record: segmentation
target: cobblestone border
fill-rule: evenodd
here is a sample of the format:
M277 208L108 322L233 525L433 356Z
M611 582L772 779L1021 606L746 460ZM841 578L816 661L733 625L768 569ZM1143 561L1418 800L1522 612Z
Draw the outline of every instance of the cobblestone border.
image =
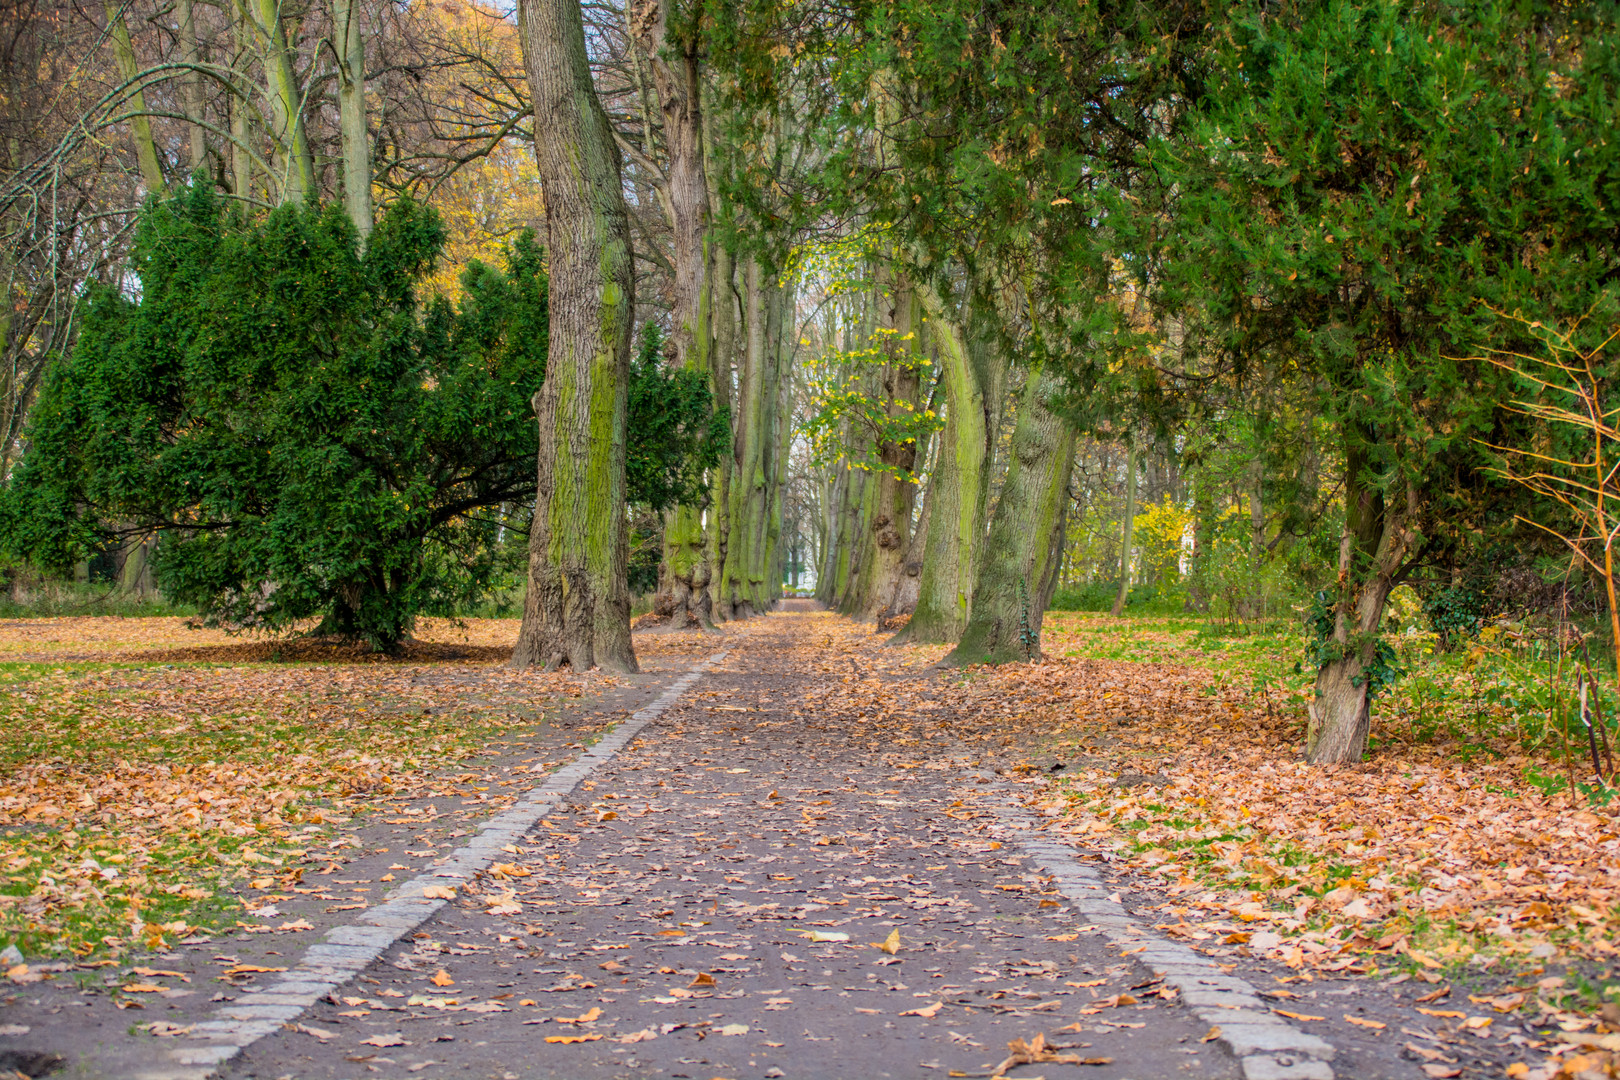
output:
M1180 993L1181 999L1200 1019L1219 1029L1219 1038L1239 1060L1246 1080L1335 1080L1330 1062L1335 1048L1320 1037L1297 1029L1273 1013L1249 981L1225 972L1210 959L1181 944L1152 933L1109 896L1110 888L1095 870L1074 858L1070 847L1037 831L1021 806L991 804L1003 839L1017 844L1054 877L1058 888L1087 922L1096 924L1105 937Z
M518 842L542 816L554 809L586 776L611 758L679 699L709 668L725 659L731 650L726 648L701 661L673 682L656 700L635 713L514 806L487 821L473 840L387 894L383 903L364 912L352 923L327 930L325 943L310 946L296 964L265 988L243 994L191 1029L192 1044L168 1051L176 1067L137 1072L132 1080L205 1080L253 1043L292 1022L319 999L351 981L396 942L438 912L448 901L425 897L424 889L470 879L493 864L504 847Z

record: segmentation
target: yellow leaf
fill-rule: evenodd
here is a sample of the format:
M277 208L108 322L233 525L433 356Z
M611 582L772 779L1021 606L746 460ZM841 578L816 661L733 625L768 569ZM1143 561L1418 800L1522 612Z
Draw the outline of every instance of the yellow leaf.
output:
M454 979L448 975L447 970L441 969L432 977L431 981L435 986L445 987L454 985Z
M432 899L453 899L455 895L454 887L441 885L429 885L422 888L422 897Z
M931 1005L918 1009L903 1011L898 1015L905 1016L916 1016L926 1018L933 1018L940 1012L943 1007L943 1002L936 1002Z
M1420 1007L1415 1010L1425 1015L1438 1018L1455 1018L1460 1019L1465 1018L1466 1014L1460 1011L1450 1010L1437 1010Z
M604 1036L596 1033L583 1033L583 1034L560 1036L547 1036L544 1042L566 1044L600 1040Z
M876 947L886 954L893 955L899 951L901 944L898 928L894 928L885 940L881 943L877 943Z
M700 972L688 985L689 988L707 986L715 986L717 981L708 973L704 972Z
M1376 1030L1380 1030L1388 1027L1385 1023L1346 1014L1344 1016L1344 1021L1355 1026Z

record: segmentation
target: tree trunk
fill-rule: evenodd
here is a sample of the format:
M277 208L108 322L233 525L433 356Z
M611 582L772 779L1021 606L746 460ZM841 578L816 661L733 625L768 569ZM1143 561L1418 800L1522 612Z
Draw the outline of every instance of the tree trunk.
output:
M1131 570L1131 556L1137 488L1138 456L1134 435L1127 446L1127 463L1126 496L1122 534L1122 546L1120 558L1120 585L1110 615L1116 618L1120 616L1126 604L1130 588Z
M736 332L739 320L734 261L731 253L722 247L715 247L711 281L713 342L710 360L710 384L715 407L729 412L734 430L736 421L732 400L732 387L736 348ZM715 594L728 559L730 491L732 482L732 455L722 452L718 467L712 472L709 506L704 516L705 550L709 568L709 581L706 588L710 618L718 620L724 616L715 600Z
M280 178L280 202L304 202L316 194L313 160L303 116L303 101L281 15L281 0L256 0L256 12L262 44L263 63L272 116L276 125L274 135L279 151L277 158L282 174Z
M127 97L130 114L131 136L141 177L148 194L161 194L165 188L165 181L154 139L143 90L137 89ZM121 79L127 84L135 80L140 70L122 7L113 0L106 0L105 9L108 22L108 35L111 40Z
M1357 445L1346 450L1345 497L1346 513L1339 554L1338 596L1329 650L1337 654L1318 667L1315 700L1310 704L1306 738L1306 758L1310 764L1349 764L1359 762L1365 752L1370 731L1370 690L1367 672L1378 654L1378 631L1388 596L1422 546L1423 540L1415 526L1418 508L1416 493L1409 486L1402 506L1390 507L1371 480L1369 454Z
M176 0L176 10L181 58L185 63L194 65L199 62L198 43L192 0ZM186 113L194 121L201 120L203 113L203 90L200 73L192 68L181 80ZM193 122L189 127L188 156L188 167L193 172L204 167L207 153L205 130L200 123Z
M1210 571L1214 531L1216 523L1213 487L1201 462L1196 465L1192 481L1194 492L1194 532L1186 610L1201 613L1209 611L1210 587Z
M1021 396L1006 475L977 572L970 618L959 643L943 662L959 665L1039 658L1039 630L1061 558L1068 485L1074 460L1075 432L1071 425L1050 411L1047 402L1061 388L1058 378L1044 371L1031 372Z
M891 609L895 593L905 572L905 562L911 539L911 522L917 490L915 471L920 446L915 440L892 442L880 440L874 450L883 470L878 474L871 530L872 554L865 600L858 615L873 619ZM882 392L889 417L896 420L917 414L922 386L917 362L921 352L922 313L914 292L904 275L891 272L880 275L878 297L879 327L885 330L892 356L882 372Z
M519 0L519 28L535 115L538 170L545 198L550 284L550 336L545 377L534 402L540 432L536 506L530 533L528 594L513 666L568 664L573 669L639 670L630 640L625 491L626 403L634 287L628 219L622 193L620 163L609 122L592 85L578 0Z
M993 465L993 445L1004 364L977 336L972 337L930 285L918 285L917 292L926 312L942 370L946 399L946 422L930 484L931 511L917 603L909 622L896 639L921 643L956 643L968 623L977 555L982 544L989 483Z
M371 193L372 165L366 114L365 92L366 88L365 53L360 0L333 0L333 48L339 59L338 78L340 137L343 160L342 181L345 207L364 244L373 229L373 214Z
M244 200L250 197L251 177L251 157L248 149L250 144L251 104L240 95L232 93L229 97L231 143L232 194ZM252 50L252 33L248 15L242 3L234 3L228 6L235 39L235 53L232 66L239 70L246 68L245 58Z
M631 8L631 31L649 62L660 105L668 159L665 188L673 240L674 281L671 340L677 365L707 374L711 368L713 290L710 278L710 200L706 171L698 39L695 28L681 39L671 35L671 16L685 23L692 13L671 12L672 0L641 0ZM713 577L701 507L678 506L666 514L660 590L654 609L671 616L670 627L713 626L710 587Z

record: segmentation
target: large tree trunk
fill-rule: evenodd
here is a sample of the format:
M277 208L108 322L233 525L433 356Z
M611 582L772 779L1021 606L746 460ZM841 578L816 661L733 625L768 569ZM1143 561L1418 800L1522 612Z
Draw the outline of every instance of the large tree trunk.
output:
M165 181L154 139L144 93L138 89L128 96L132 140L141 177L147 192L154 195L161 194L165 188ZM134 82L140 70L122 7L113 0L106 0L105 9L108 22L108 36L112 44L121 79L127 83Z
M1120 579L1119 588L1110 615L1116 618L1120 616L1127 602L1131 578L1131 557L1137 489L1138 467L1138 454L1134 434L1127 444L1127 470L1125 500L1120 559Z
M1341 541L1333 633L1322 651L1329 656L1318 668L1315 700L1310 704L1306 740L1306 758L1310 764L1349 764L1361 761L1370 731L1370 687L1368 673L1378 653L1378 632L1387 598L1421 548L1424 540L1415 527L1418 509L1416 493L1409 487L1401 506L1388 505L1370 477L1368 454L1358 446L1347 448L1345 484L1346 515Z
M1051 412L1047 403L1060 386L1057 378L1044 371L1031 372L1020 401L1005 478L977 572L970 617L961 639L944 661L951 664L992 663L1038 658L1041 623L1061 557L1068 484L1074 460L1075 433L1071 425Z
M365 88L365 54L360 0L333 0L333 47L339 59L338 78L341 147L343 159L342 182L345 207L362 240L368 239L374 222L371 195L372 163L366 117Z
M931 510L918 598L912 617L896 639L922 643L957 643L968 622L977 556L982 544L1004 362L957 319L930 285L919 285L917 291L930 320L946 391L946 422L930 484Z
M668 159L665 188L673 240L674 281L671 341L677 365L708 374L711 368L713 290L710 275L710 199L706 171L698 35L691 14L670 10L675 0L640 0L631 7L631 30L648 60L658 94ZM703 507L678 505L665 515L664 549L656 611L671 615L670 628L699 625L712 627L710 547L704 534ZM690 28L683 38L672 34L671 19Z
M917 488L914 476L920 446L913 440L891 442L880 439L874 450L882 468L876 478L874 513L870 524L872 551L865 597L858 614L869 619L891 609L896 589L905 573L905 558L910 546L912 518ZM892 354L881 375L881 390L890 418L907 418L917 412L922 385L916 361L921 353L920 333L923 326L919 302L904 275L881 274L878 300L879 326L887 331L887 345Z
M710 384L715 408L727 410L735 430L736 416L731 399L739 312L734 260L730 252L717 246L711 278L713 344L711 354ZM728 559L730 496L733 472L732 455L722 452L718 466L711 474L710 502L703 519L704 548L709 568L709 581L706 587L711 619L724 617L714 599Z
M539 428L538 486L530 540L528 586L523 623L511 664L638 670L630 639L625 491L626 400L633 305L632 253L618 154L608 121L592 85L578 0L519 0L519 27L535 115L538 170L545 196L550 282L550 339L544 381L534 400Z

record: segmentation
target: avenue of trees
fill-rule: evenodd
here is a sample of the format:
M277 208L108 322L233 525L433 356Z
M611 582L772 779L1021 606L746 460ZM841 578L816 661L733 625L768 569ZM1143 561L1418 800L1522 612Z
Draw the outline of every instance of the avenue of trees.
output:
M1603 410L1619 275L1616 8L1535 0L969 3L964 0L520 0L514 11L472 2L31 0L2 29L7 86L0 96L0 277L8 291L0 388L0 538L12 562L61 571L94 556L148 552L162 588L234 626L307 622L393 648L418 614L466 610L505 581L523 580L523 624L513 663L634 670L632 582L668 628L707 627L770 609L787 580L907 641L950 645L953 664L1037 658L1043 615L1059 594L1122 610L1137 588L1244 619L1308 610L1308 662L1318 673L1306 748L1312 762L1358 761L1367 744L1372 697L1393 677L1379 633L1392 590L1410 584L1436 612L1482 612L1509 596L1591 616L1610 581L1612 416Z

